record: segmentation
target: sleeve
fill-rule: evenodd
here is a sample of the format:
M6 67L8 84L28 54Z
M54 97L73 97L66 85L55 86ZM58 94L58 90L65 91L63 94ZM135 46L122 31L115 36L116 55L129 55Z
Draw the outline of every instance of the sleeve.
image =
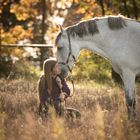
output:
M56 82L60 89L61 91L62 89L62 81L60 77L58 76L54 79L56 79Z
M62 91L66 93L66 97L70 96L70 90L65 80L66 79L62 79Z

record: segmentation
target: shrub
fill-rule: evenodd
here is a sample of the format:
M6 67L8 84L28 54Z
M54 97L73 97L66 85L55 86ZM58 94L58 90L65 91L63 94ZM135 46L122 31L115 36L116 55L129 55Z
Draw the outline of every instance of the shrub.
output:
M74 66L73 74L76 80L84 79L87 80L94 80L98 82L103 82L111 78L111 65L103 58L98 55L92 53L92 52L85 50L80 53L80 56L75 67Z
M40 76L40 72L39 68L36 67L31 64L31 63L24 60L18 60L20 61L16 61L14 64L12 61L1 61L0 64L1 65L0 70L0 77L4 77L9 79L18 78L34 79L38 78L39 74Z

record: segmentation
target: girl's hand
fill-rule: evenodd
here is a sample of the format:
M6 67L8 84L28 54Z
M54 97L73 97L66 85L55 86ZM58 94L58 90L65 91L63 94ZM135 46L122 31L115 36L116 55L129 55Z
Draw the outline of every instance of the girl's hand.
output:
M60 97L59 95L59 99L63 102L65 98L66 94L65 92L61 92Z
M62 86L61 79L57 76L56 80L57 84L58 85L61 90L62 88Z

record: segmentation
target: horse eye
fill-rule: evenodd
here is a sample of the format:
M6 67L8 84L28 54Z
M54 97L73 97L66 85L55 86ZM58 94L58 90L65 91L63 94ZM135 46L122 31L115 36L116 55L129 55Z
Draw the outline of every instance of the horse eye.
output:
M59 45L58 50L61 50L63 48L60 46Z

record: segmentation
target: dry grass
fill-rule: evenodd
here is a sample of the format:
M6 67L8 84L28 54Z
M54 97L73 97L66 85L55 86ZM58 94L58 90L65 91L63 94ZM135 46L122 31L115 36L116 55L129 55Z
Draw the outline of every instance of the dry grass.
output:
M82 115L82 118L78 120L68 121L63 118L59 118L54 115L54 110L51 108L49 112L49 116L47 119L43 120L38 116L37 111L38 102L37 87L37 82L32 81L18 80L14 80L10 81L1 79L0 82L0 140L62 140L140 140L140 118L139 115L137 120L133 121L128 121L124 99L123 90L120 88L113 85L113 83L111 87L106 85L98 85L94 83L83 83L82 86L77 84L75 88L76 89L75 93L72 97L67 100L67 106L70 106L79 109ZM138 115L140 114L140 103L137 106ZM140 89L138 86L138 92Z

